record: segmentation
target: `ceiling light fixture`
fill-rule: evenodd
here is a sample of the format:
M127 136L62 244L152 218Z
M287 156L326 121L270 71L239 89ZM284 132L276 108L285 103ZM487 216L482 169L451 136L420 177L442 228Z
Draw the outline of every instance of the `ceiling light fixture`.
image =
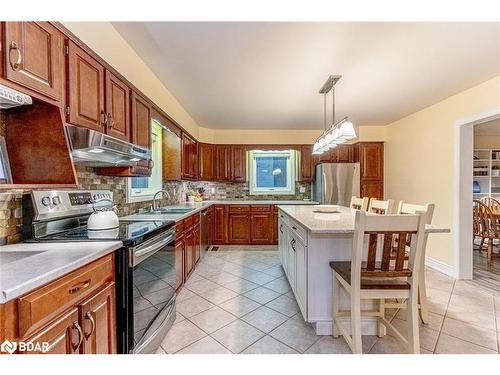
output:
M336 123L335 120L335 91L334 86L340 79L342 75L331 75L320 90L319 93L323 94L324 98L324 133L315 141L312 154L321 154L324 152L336 147L340 144L357 137L353 123L346 117ZM327 93L332 91L332 125L327 129L326 122L327 124L326 115L326 107Z

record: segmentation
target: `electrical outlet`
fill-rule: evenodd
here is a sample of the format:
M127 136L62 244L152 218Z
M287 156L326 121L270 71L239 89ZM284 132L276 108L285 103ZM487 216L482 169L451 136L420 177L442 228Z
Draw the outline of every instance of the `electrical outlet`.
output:
M306 188L302 186L299 188L299 192L301 193L305 193L306 189Z
M211 189L211 194L215 194L215 189L213 186Z

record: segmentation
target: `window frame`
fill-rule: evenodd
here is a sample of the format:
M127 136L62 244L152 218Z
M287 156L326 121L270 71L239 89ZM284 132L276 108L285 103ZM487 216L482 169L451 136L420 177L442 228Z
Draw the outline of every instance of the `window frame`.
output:
M249 177L249 195L295 195L296 169L296 164L297 156L295 150L291 149L289 150L278 150L274 151L260 150L252 150L248 153ZM287 186L284 188L260 188L256 186L257 178L256 158L260 156L287 156L288 158L286 163L287 173Z
M126 202L130 203L147 201L153 199L154 195L157 191L162 189L162 147L163 127L160 122L154 119L151 119L151 146L153 165L151 176L147 177L149 180L148 188L132 188L132 179L136 177L127 178L127 186ZM158 142L156 147L154 142Z

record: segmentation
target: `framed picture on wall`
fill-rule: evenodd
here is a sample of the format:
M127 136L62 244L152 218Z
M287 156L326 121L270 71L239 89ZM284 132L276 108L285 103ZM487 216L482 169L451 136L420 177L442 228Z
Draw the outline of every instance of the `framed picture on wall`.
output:
M0 184L11 184L12 182L12 178L10 166L5 139L3 136L0 136Z

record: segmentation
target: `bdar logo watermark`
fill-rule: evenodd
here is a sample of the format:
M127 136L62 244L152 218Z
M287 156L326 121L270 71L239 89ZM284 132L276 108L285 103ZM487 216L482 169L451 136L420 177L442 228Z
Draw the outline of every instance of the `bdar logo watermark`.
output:
M49 349L49 343L47 342L37 343L39 342L12 342L6 339L0 346L0 351L6 353L12 354L18 349L22 352L39 352L46 353Z

